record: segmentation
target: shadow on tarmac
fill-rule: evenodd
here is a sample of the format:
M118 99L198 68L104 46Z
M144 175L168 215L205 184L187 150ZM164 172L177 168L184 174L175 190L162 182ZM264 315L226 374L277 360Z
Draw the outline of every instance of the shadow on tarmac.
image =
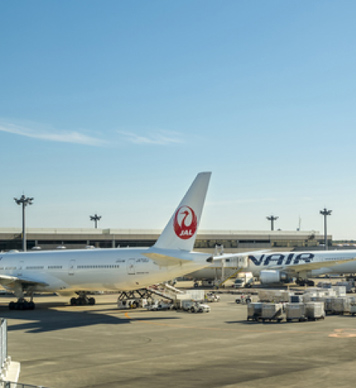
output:
M46 332L104 324L107 325L114 325L129 324L133 322L146 321L160 321L164 320L181 319L178 317L143 317L138 319L135 311L136 318L131 318L123 314L126 312L130 313L132 310L107 309L104 314L101 310L90 310L70 311L63 309L58 309L55 307L70 307L60 303L54 305L46 305L46 308L39 308L35 310L16 311L16 310L9 311L6 306L0 306L0 317L8 320L8 332L22 330L28 333L36 334ZM20 320L24 322L16 324L13 320ZM120 317L109 314L120 314Z

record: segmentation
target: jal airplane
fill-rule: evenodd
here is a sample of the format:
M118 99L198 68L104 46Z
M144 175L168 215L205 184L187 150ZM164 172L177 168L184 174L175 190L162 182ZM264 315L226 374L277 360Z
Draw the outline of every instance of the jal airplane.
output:
M198 174L154 246L147 248L129 248L33 252L0 254L0 284L6 289L13 291L18 300L9 304L9 309L34 309L33 292L55 292L65 295L77 293L78 297L71 299L71 305L95 304L95 299L87 297L88 292L93 290L98 291L127 291L143 288L159 282L163 282L207 266L212 261L211 254L192 252L194 245L211 174L210 172L203 172ZM31 299L26 300L25 295Z

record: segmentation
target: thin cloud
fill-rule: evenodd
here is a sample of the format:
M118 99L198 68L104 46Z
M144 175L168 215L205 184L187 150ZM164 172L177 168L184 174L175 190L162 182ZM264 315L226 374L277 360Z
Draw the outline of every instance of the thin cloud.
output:
M0 131L5 132L12 134L48 141L61 142L67 143L87 145L94 146L102 146L106 144L106 142L100 139L85 135L79 132L74 131L70 132L62 131L61 132L57 131L27 128L22 126L18 126L13 124L5 124L7 125L0 124Z
M146 145L160 145L179 144L183 143L183 141L178 133L174 132L165 131L161 131L153 132L145 136L137 134L132 132L124 131L119 131L117 132L125 137L127 141L135 144Z

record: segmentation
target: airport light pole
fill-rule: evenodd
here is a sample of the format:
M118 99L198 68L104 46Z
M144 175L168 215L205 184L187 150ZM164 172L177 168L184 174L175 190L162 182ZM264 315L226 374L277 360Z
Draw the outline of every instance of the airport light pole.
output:
M103 216L98 216L96 213L94 216L90 216L90 220L95 222L95 228L97 228L97 221L99 221L102 217Z
M267 220L271 221L271 231L274 231L274 221L278 219L280 217L276 216L270 215L272 216L267 216L267 218L266 216Z
M327 210L325 207L324 209L320 211L320 214L324 216L324 245L325 245L324 249L327 250L328 250L327 239L327 216L331 215L332 210Z
M23 195L19 198L21 199L14 198L15 202L19 205L22 205L22 233L23 249L24 253L27 249L26 248L26 239L25 220L25 207L28 205L32 205L32 201L34 200L33 196L32 198L28 197L25 197L25 195Z

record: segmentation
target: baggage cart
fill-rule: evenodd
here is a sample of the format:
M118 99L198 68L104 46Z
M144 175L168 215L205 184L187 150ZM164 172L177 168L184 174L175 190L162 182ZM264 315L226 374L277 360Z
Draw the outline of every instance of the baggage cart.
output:
M329 314L333 314L333 299L335 299L335 297L329 297L325 299L324 303L324 307L326 315Z
M332 299L332 307L331 305L332 314L339 314L350 313L350 309L351 305L349 298L348 298L345 296L340 296Z
M262 303L260 302L251 302L253 303L249 303L247 307L247 320L253 320L257 321L261 318L262 314Z
M282 303L262 303L262 310L261 319L264 323L266 320L270 321L274 321L281 322L284 318L285 317L283 305Z
M307 302L305 305L305 314L307 319L311 320L324 319L325 317L324 303L322 302Z
M307 318L305 314L305 307L304 303L289 303L285 305L286 319L286 321L289 322L293 320L297 320L301 322L307 320Z
M354 316L356 313L356 305L350 305L350 314L352 314Z

